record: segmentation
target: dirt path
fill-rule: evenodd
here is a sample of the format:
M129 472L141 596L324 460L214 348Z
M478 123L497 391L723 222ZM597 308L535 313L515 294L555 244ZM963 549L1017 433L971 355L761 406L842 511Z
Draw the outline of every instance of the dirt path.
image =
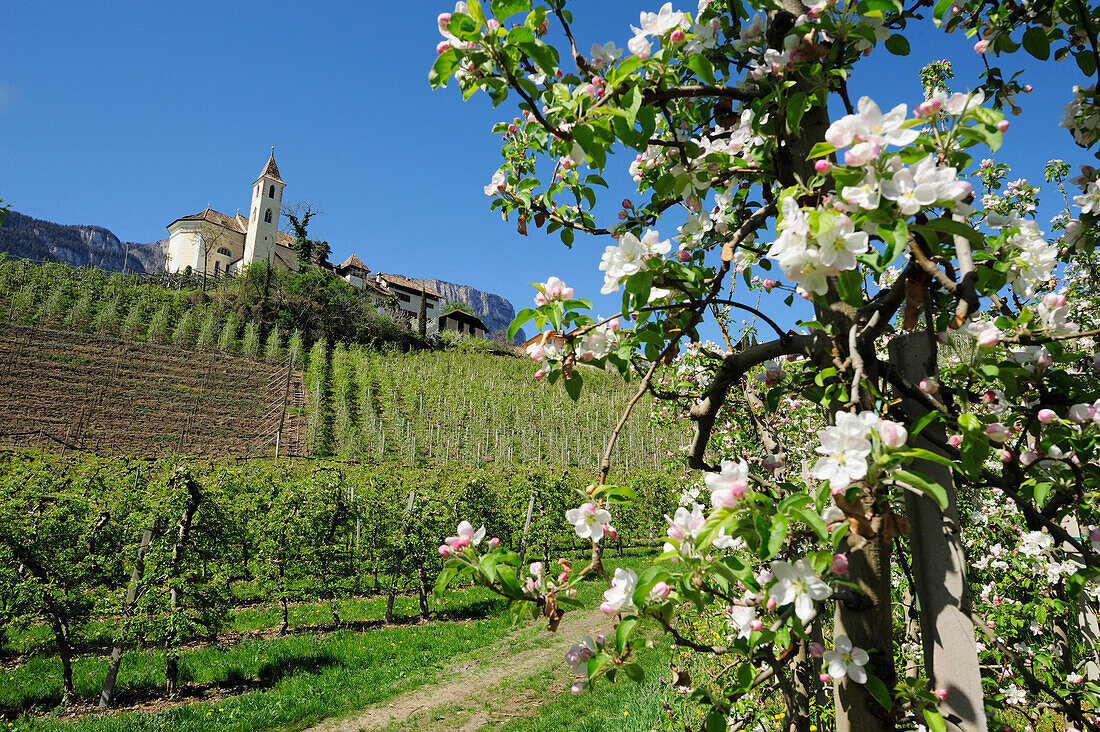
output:
M467 660L449 669L448 674L439 682L422 686L384 702L358 711L347 718L326 720L307 732L357 732L363 730L404 729L473 731L502 722L506 718L531 715L535 712L533 701L519 689L507 688L509 682L517 682L544 671L550 671L561 680L560 687L565 688L569 671L564 659L564 651L583 636L608 631L611 625L606 615L596 610L586 614L576 612L567 614L556 634L546 633L544 623L533 634L527 629L514 630L491 655L480 660Z

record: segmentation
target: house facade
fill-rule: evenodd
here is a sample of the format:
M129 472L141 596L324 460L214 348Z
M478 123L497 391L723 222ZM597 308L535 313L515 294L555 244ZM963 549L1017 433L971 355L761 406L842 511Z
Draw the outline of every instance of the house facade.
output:
M292 248L294 237L278 230L282 196L285 186L274 160L274 147L271 156L252 186L252 198L249 217L242 216L239 211L233 217L208 208L198 213L179 218L168 225L169 243L166 258L166 271L182 272L190 268L193 273L217 276L238 274L254 261L264 261L279 269L298 270L298 259Z

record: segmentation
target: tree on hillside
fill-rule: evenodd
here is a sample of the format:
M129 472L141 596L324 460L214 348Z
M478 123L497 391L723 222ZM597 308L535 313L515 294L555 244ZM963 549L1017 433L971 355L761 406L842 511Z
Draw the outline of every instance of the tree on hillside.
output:
M226 230L216 225L201 225L197 234L200 252L203 258L202 279L202 291L206 292L207 278L211 254L216 253L219 248L225 246L228 241Z
M461 300L449 300L443 307L441 312L448 312L456 310L472 314L475 313L474 308L469 304Z
M325 213L315 201L300 200L285 207L281 210L289 225L288 233L292 234L295 239L292 247L296 254L300 265L304 266L326 261L329 253L327 242L314 242L308 238L308 224L313 217Z
M748 729L781 699L783 729L807 732L829 722L842 732L922 728L980 731L995 723L1036 723L1047 708L1078 730L1100 730L1096 622L1096 579L1100 573L1100 471L1093 456L1100 440L1093 332L1078 325L1097 311L1100 293L1064 266L1095 248L1100 212L1100 178L1091 166L1073 183L1081 189L1052 227L1061 238L1043 238L1031 202L1017 194L974 196L968 173L985 185L989 166L972 159L995 154L1010 127L1001 110L1018 107L1029 88L992 64L973 89L950 93L943 66L926 67L926 94L910 115L904 100L850 99L848 83L868 56L910 53L911 30L922 22L977 35L976 53L1074 59L1085 76L1067 94L1065 126L1079 145L1092 148L1100 137L1100 108L1087 78L1100 70L1095 4L1074 1L1027 5L919 0L907 9L898 1L698 3L698 12L644 12L625 53L611 42L579 50L565 0L464 2L438 17L442 40L429 78L434 87L455 79L465 97L483 89L495 106L518 97L518 115L493 127L503 138L503 163L484 190L494 209L558 235L569 246L579 234L610 238L601 262L604 294L622 293L622 312L599 322L566 284L551 276L516 320L570 335L528 348L541 376L579 396L585 376L577 361L640 375L639 389L683 408L694 427L687 463L702 474L668 522L666 552L645 572L617 569L602 606L618 626L602 645L580 641L568 656L586 680L644 677L632 633L640 617L662 626L707 679L692 686L699 730ZM497 567L518 557L461 530L439 550L451 558L438 586L465 575L539 611L555 629L579 576L603 572L600 542L630 492L607 483L607 456L585 502L565 517L593 546L590 566L555 579L535 565L525 586ZM635 153L628 169L639 195L623 201L617 221L597 222L594 204L619 144ZM813 304L814 319L788 331L764 311L790 306L797 296ZM726 347L680 345L716 319ZM939 347L956 332L973 340L976 356L964 361ZM657 232L677 225L677 249ZM742 333L731 327L743 316L754 320ZM697 632L717 615L717 634ZM798 431L781 428L793 416L804 426ZM846 114L829 118L832 99Z

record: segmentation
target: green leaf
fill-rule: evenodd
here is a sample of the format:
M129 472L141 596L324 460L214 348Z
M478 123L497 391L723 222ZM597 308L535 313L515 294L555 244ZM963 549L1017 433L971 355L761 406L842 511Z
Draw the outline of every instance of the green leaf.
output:
M629 678L637 683L642 683L645 679L645 673L643 668L637 663L632 663L621 668L621 672L625 674Z
M1025 31L1022 38L1022 44L1025 50L1034 57L1040 60L1047 60L1050 55L1050 42L1046 32L1040 27L1036 26L1032 26Z
M763 558L768 559L775 556L782 548L786 538L788 523L788 519L784 516L775 516L769 527L766 523L760 525L766 527L761 533L762 544L765 551ZM764 522L768 521L765 517Z
M616 630L616 649L619 656L622 656L626 649L630 635L638 621L636 617L629 617L620 622Z
M451 76L458 67L459 63L458 53L453 48L447 50L438 56L429 73L429 83L433 89L444 87Z
M573 401L578 401L583 385L583 379L581 375L574 370L572 377L565 380L565 388L567 393Z
M810 106L808 97L805 92L798 92L789 99L786 108L786 124L789 131L796 132L800 127L801 118Z
M948 467L954 467L956 462L945 456L937 454L921 448L911 448L898 453L901 457L926 460L944 465Z
M537 315L537 310L530 308L523 308L516 316L509 326L508 333L508 338L513 340L520 327Z
M615 67L607 73L607 80L609 83L609 87L614 87L623 79L628 76L636 70L644 63L641 58L632 55L624 60L619 65Z
M895 34L888 37L884 45L886 49L893 55L902 56L907 56L910 52L910 46L908 40L903 36L899 34Z
M530 0L490 0L490 7L492 12L499 20L503 21L517 13L530 11L531 5Z
M551 47L535 42L526 42L518 45L527 55L533 59L540 70L548 75L553 76L557 70L557 57L555 51Z
M713 86L715 82L712 63L701 53L693 53L688 56L685 63L697 76L709 85Z
M902 469L897 469L892 473L893 478L906 484L929 497L944 511L947 507L947 493L943 486L918 474Z
M940 217L927 222L927 226L933 230L957 236L961 236L978 246L982 246L984 242L982 235L969 226L961 222L956 221L950 218Z
M930 708L923 708L922 713L930 732L946 732L946 725L942 716L938 710Z
M621 97L623 110L627 113L626 120L627 124L632 128L636 120L638 111L641 105L643 95L637 86L631 86Z
M726 714L716 707L712 707L708 713L705 720L705 732L725 732L727 729L727 721Z
M901 0L864 0L862 4L866 9L866 11L898 12L902 12L902 5Z
M830 144L822 141L823 142L817 142L811 149L808 155L809 159L826 156L831 154L837 150L837 148Z
M877 677L869 674L865 686L868 691L884 709L889 710L892 708L892 701L890 693L884 683Z
M838 290L841 297L844 302L857 308L863 304L863 296L862 285L863 279L862 274L859 269L854 269L841 272L837 279Z
M886 244L885 248L879 259L877 270L882 272L899 256L905 251L908 234L908 227L905 220L898 220L892 229L882 224L878 226L878 232Z

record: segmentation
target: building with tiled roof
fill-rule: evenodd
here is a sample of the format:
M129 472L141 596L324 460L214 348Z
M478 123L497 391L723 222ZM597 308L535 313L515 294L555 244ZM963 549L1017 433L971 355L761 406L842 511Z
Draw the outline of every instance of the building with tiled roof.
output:
M223 214L209 207L198 213L178 218L168 225L169 241L165 268L171 272L183 272L189 267L193 273L217 276L237 273L255 261L267 261L278 269L298 270L298 259L292 248L294 238L278 229L282 195L285 186L274 160L274 149L252 188L252 200L249 216Z
M488 329L484 322L474 314L461 309L453 308L440 315L439 326L440 330L448 330L466 334L476 337L484 338L488 336Z

